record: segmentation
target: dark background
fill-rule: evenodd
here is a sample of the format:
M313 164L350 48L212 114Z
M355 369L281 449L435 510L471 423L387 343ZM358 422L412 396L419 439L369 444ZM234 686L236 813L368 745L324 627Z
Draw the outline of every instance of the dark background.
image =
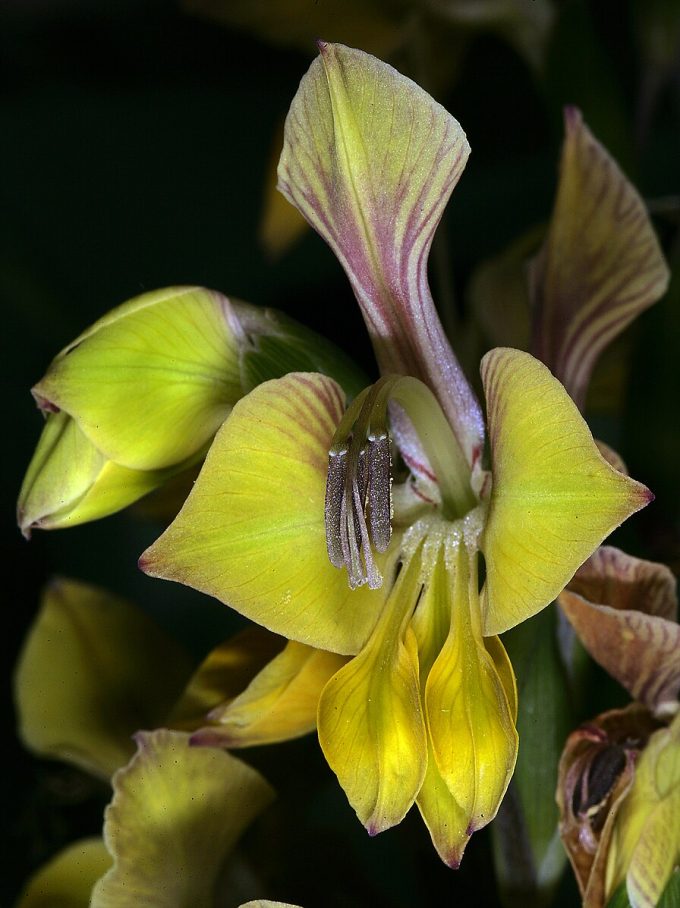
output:
M118 0L114 2L4 0L0 7L0 295L2 319L2 507L5 663L3 804L7 834L0 877L0 903L9 905L26 876L69 840L99 831L106 793L92 788L74 771L28 756L14 738L8 679L44 583L54 572L94 582L137 601L168 629L189 640L197 658L238 624L226 608L184 589L148 579L136 570L137 555L158 535L159 526L128 512L92 525L21 539L12 518L19 485L41 428L29 391L58 350L107 309L143 291L177 283L199 283L255 303L277 306L343 344L370 370L373 361L356 308L339 266L318 238L308 233L287 255L273 263L258 242L264 180L277 128L313 53L265 43L252 33L225 28L185 13L171 0ZM649 117L640 110L651 67L640 42L639 2L557 3L558 17L540 78L501 37L483 31L472 38L455 84L441 89L440 98L464 125L474 151L446 218L458 300L476 263L500 250L523 230L548 218L554 192L563 103L574 103L649 200L677 196L680 134L678 71L664 83ZM411 815L399 829L370 841L356 821L311 738L252 755L281 793L278 808L245 837L244 853L269 896L307 905L419 906L449 898L496 905L486 834L475 836L456 875L439 864L420 820ZM678 565L678 416L680 321L677 291L641 318L631 333L631 369L621 413L594 414L598 432L618 447L634 473L657 493L657 500L638 521L633 552ZM677 201L656 222L667 250L677 249ZM573 884L565 883L563 904L574 904ZM342 27L325 39L343 41Z

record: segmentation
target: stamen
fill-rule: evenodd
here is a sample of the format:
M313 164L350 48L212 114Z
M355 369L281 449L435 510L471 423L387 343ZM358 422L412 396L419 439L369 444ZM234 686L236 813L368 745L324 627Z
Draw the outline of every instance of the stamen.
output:
M371 539L377 551L382 553L386 551L389 545L391 536L392 503L391 486L392 482L391 467L391 441L389 435L385 434L377 437L368 438L367 454L369 479L368 483L369 497L368 501Z
M389 387L395 379L382 379L361 395L346 412L336 432L329 456L326 490L325 515L327 548L331 564L347 568L349 585L352 589L367 582L372 589L382 586L382 577L376 565L373 551L384 552L388 548L391 537L391 442L386 428Z
M332 565L340 569L347 563L341 542L340 528L341 524L341 510L344 499L343 491L345 485L347 470L347 447L336 450L331 449L329 453L325 503L326 541L329 559Z
M358 396L347 409L336 431L329 454L325 509L326 536L329 559L334 566L347 568L349 584L352 589L367 582L371 588L381 587L382 578L377 568L374 553L384 553L390 545L392 512L391 440L387 427L388 406L391 399L404 408L416 431L434 470L441 495L443 516L448 520L460 518L474 508L477 502L470 485L470 470L460 451L450 426L430 389L417 379L400 376L385 376Z

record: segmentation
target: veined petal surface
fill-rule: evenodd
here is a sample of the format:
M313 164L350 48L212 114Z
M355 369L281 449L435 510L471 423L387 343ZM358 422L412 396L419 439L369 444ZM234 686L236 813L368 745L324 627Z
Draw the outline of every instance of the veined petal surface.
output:
M470 463L480 451L484 436L481 411L453 353L436 314L427 280L427 260L434 231L467 159L469 147L459 123L420 87L377 58L351 48L319 42L320 54L302 80L286 121L284 147L279 167L279 188L332 247L350 279L372 339L381 371L413 375L428 384L436 394Z
M630 515L648 503L653 496L646 487L614 470L599 453L588 427L567 392L542 363L525 353L500 347L484 355L481 370L486 395L493 481L489 510L481 545L486 561L486 579L483 595L484 634L498 634L533 615L555 598L598 544Z
M332 567L328 558L325 535L324 510L328 449L344 408L344 395L336 382L315 373L294 373L259 386L237 404L215 438L194 488L176 520L140 559L141 568L151 575L179 581L215 597L274 632L319 648L347 654L358 651L369 635L386 593L364 587L350 592L345 572Z
M181 905L209 908L215 904L213 891L226 856L242 832L273 799L273 789L255 770L220 749L190 748L187 734L162 729L152 732L139 732L136 736L138 751L127 766L117 772L113 780L114 796L105 813L104 838L115 864L96 886L91 901L92 908L176 908Z
M180 463L206 444L223 421L234 401L242 395L239 366L239 349L231 318L229 300L217 293L197 287L170 288L147 293L111 311L57 355L44 378L32 390L39 402L46 401L73 416L84 433L109 459L133 469L157 469Z
M637 315L660 298L668 286L669 272L642 199L603 146L596 140L583 121L579 109L568 107L565 111L566 134L562 154L559 187L547 239L531 267L530 284L534 307L533 353L550 367L582 410L592 369L600 353Z

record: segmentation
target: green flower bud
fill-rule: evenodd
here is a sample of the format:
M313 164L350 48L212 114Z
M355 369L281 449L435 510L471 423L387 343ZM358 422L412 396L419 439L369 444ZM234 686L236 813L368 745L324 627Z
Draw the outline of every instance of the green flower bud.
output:
M339 380L350 394L365 382L347 358L329 342L278 313L230 300L216 292L196 287L179 287L154 291L135 298L109 312L59 353L43 378L31 391L48 419L20 491L17 520L25 536L35 527L48 528L71 526L108 515L132 503L203 457L214 435L238 399L262 381L294 371L323 371Z

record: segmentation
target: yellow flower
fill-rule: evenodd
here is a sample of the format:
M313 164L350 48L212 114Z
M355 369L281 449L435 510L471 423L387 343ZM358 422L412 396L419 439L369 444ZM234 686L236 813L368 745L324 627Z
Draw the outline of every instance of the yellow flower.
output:
M427 259L433 233L470 150L460 125L421 89L387 65L356 50L320 43L321 54L303 80L289 113L279 175L280 188L330 244L348 274L370 333L383 377L345 408L345 395L336 381L314 373L295 373L261 385L240 401L216 436L196 485L175 522L142 557L141 566L150 574L180 581L217 597L264 626L294 641L353 657L330 678L321 695L317 720L321 745L359 817L372 835L397 824L416 801L443 861L457 867L470 835L493 819L513 771L517 750L515 680L498 634L538 612L558 594L581 563L616 526L651 499L647 489L613 469L600 454L574 402L548 369L528 354L508 349L494 349L481 361L487 421L439 324L427 282Z

